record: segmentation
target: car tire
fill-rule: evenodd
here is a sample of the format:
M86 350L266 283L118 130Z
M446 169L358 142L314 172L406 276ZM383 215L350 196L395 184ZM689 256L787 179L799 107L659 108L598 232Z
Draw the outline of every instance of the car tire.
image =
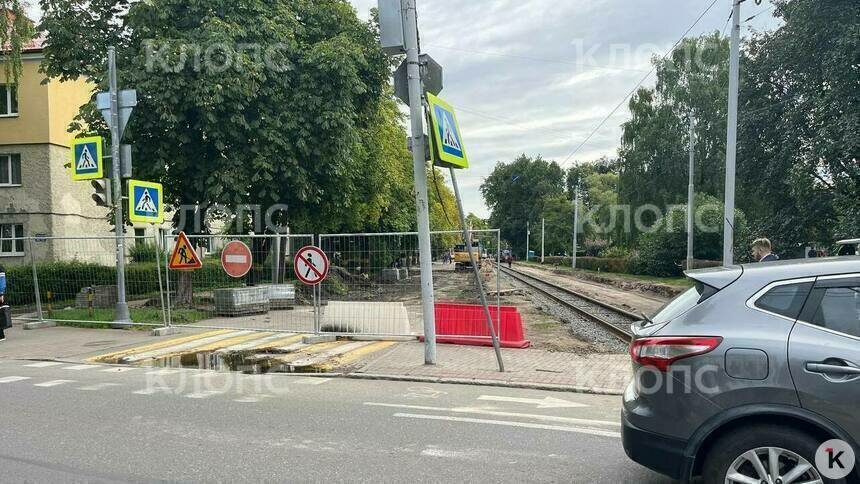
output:
M814 466L816 451L822 442L806 433L791 428L768 425L749 426L729 433L718 440L710 449L705 457L702 476L705 484L725 484L730 467L747 452L752 450L770 447L784 449L795 454ZM846 484L847 480L833 480L822 477L823 482L830 484Z

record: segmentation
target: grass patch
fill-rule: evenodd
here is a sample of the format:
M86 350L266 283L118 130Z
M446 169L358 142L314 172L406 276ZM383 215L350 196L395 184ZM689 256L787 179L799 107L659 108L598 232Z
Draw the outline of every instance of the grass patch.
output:
M581 269L576 269L576 272L595 274L629 280L632 281L657 283L680 287L690 287L694 285L693 281L683 276L675 277L662 277L621 273L602 271L597 271ZM532 262L522 262L519 264L523 264L536 268L551 269L562 272L573 272L570 266L555 266L547 264L543 264Z
M52 311L48 317L63 326L99 329L110 329L110 324L114 319L114 309L93 309L92 315L87 309L66 309ZM133 322L144 324L162 324L162 311L158 308L130 308L130 315ZM209 316L204 312L192 309L176 309L171 312L173 323L190 324L204 319ZM136 329L147 329L146 327L131 326Z

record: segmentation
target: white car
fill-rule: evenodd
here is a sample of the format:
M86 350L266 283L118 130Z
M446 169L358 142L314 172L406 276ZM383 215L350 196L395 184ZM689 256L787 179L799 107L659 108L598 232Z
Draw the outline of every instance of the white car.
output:
M838 256L860 255L860 238L856 238L854 239L849 239L838 241L836 244L837 246L834 253Z

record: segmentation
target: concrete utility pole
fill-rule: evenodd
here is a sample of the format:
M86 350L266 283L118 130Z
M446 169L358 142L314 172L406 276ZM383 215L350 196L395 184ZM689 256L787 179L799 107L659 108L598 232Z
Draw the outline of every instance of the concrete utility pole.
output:
M124 239L124 230L122 202L121 166L120 155L120 138L118 94L116 66L116 55L114 47L108 47L108 64L110 103L111 158L113 194L112 199L115 216L115 236L116 246L117 300L114 321L118 323L127 323L131 321L128 305L126 299Z
M527 263L529 260L529 251L530 231L530 223L531 222L527 221L527 227L526 248L526 255L525 259Z
M437 360L431 245L425 156L423 91L420 73L420 68L416 0L403 0L405 22L404 27L404 36L407 59L407 69L409 93L410 116L413 144L413 164L419 245L420 276L425 343L425 365L435 365Z
M726 167L724 215L723 262L724 267L734 264L734 222L735 200L736 155L738 108L739 69L740 19L740 4L742 0L733 0L733 26L731 36L730 71L729 83L726 158Z
M545 260L545 255L544 251L545 247L545 218L542 218L541 233L541 264L543 264Z
M572 264L572 269L576 269L577 257L578 236L579 222L579 187L577 182L574 200L574 220L573 241Z
M694 246L694 213L695 209L694 204L694 182L695 134L694 127L695 129L694 119L691 111L689 117L689 172L688 195L687 218L687 229L688 233L687 246L687 259L686 270L691 270L693 267L694 254L693 250Z

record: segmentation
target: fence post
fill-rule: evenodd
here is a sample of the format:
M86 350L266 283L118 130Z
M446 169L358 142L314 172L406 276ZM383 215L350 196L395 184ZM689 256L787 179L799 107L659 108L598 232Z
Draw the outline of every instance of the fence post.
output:
M40 322L44 321L41 303L41 297L37 272L35 255L33 250L32 237L27 239L28 243L28 249L30 253L32 271L33 277L35 301L38 319Z
M163 284L161 272L161 267L160 254L163 253L163 245L162 247L163 240L159 242L159 232L156 228L154 235L156 252L156 258L155 263L156 263L159 285L160 302L162 309L162 322L165 328L169 327L169 323L167 319L165 303L165 294L163 288Z
M501 276L501 264L502 264L500 256L501 252L500 243L500 229L496 229L497 241L497 254L495 268L496 266L496 283L497 289L496 293L497 317L497 322L498 326L499 336L501 336L500 332L501 328L501 319L500 298L501 286L500 282Z
M172 320L170 296L170 285L169 252L167 249L166 234L162 233L161 239L162 239L165 269L165 273L166 289L165 293L166 307L166 312L167 318L166 323L167 327L172 325Z

